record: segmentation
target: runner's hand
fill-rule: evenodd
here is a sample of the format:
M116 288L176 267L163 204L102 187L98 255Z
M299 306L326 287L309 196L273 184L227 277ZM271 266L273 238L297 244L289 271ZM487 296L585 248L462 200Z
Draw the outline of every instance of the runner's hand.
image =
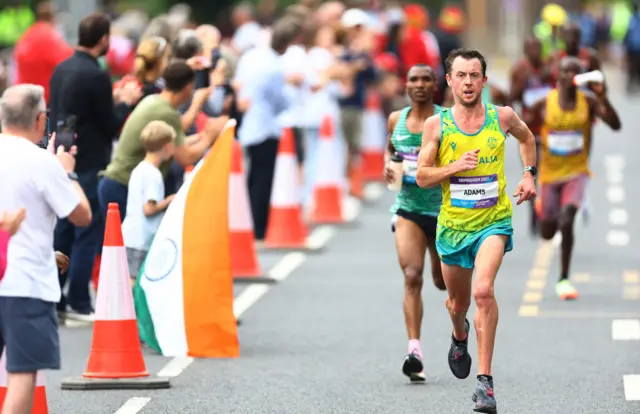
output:
M523 202L533 200L537 195L535 187L535 183L533 177L526 173L520 182L517 187L513 197L519 197L519 198L516 204L519 205Z
M474 170L476 168L478 161L478 155L481 149L476 149L465 153L456 161L454 163L456 166L458 172L462 172Z
M384 173L384 179L387 184L390 184L394 182L396 178L395 176L395 172L390 167L389 163L388 162L385 166Z
M599 83L593 82L588 84L589 89L595 93L596 94L598 98L602 98L606 96L606 85L603 83Z

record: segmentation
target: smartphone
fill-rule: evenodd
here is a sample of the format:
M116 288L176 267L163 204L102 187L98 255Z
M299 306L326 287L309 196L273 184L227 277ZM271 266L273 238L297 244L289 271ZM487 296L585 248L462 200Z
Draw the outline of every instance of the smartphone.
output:
M56 133L56 147L63 146L66 151L70 151L71 147L75 144L75 139L76 117L75 115L71 115L64 120L57 122Z

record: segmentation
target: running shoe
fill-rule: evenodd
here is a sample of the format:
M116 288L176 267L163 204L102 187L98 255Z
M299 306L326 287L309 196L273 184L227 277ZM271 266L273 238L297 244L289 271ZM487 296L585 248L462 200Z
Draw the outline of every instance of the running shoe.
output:
M456 341L452 334L451 347L448 356L448 363L453 375L459 379L464 379L468 377L470 373L472 363L472 359L468 352L468 336L470 329L469 321L465 318L465 331L467 334L467 338L462 342Z
M480 413L497 414L497 404L494 396L493 385L493 381L481 376L477 381L476 389L472 397L472 399L475 404L473 410Z
M573 286L569 280L565 279L560 281L556 284L556 292L561 300L573 300L577 299L579 295L577 290Z
M423 368L423 364L421 358L418 353L412 352L406 356L403 362L402 368L403 374L410 378L410 382L421 382L425 381L425 376Z

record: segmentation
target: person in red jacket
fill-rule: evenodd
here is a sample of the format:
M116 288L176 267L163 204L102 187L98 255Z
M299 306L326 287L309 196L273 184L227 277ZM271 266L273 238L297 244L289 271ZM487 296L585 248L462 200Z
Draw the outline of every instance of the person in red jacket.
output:
M62 36L56 29L54 19L54 10L51 2L43 2L38 5L36 14L37 20L24 34L17 42L14 51L16 66L17 83L28 83L42 86L45 91L45 101L49 103L49 85L51 77L57 65L72 55L74 50L65 42Z

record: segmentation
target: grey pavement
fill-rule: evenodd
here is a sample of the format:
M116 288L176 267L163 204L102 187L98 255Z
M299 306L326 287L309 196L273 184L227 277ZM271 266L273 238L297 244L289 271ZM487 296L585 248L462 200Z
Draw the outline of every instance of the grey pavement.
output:
M62 329L63 371L46 373L50 413L113 413L130 397L148 397L152 400L139 412L147 414L196 413L305 413L470 413L477 364L475 336L473 330L469 347L475 360L471 376L465 380L455 380L446 363L451 327L444 305L446 294L438 291L427 281L423 290L424 314L422 341L427 379L425 385L410 385L399 369L408 345L402 311L402 276L397 264L388 210L393 196L386 193L379 201L363 209L358 227L340 229L323 254L308 255L304 263L288 278L277 285L242 315L240 358L227 360L197 360L172 382L172 389L155 391L60 391L60 378L83 373L91 341L91 329ZM640 226L632 207L640 202L632 181L640 176L637 134L639 101L613 95L623 120L623 132L616 134L598 125L592 162L594 178L589 188L592 209L589 227L578 225L573 270L581 296L578 301L564 303L555 298L554 283L559 273L558 251L552 256L536 316L518 316L539 244L528 232L528 205L514 206L515 250L507 254L495 287L500 306L500 319L493 368L499 412L514 414L640 413L640 402L625 401L623 375L640 374L640 341L612 341L612 321L616 319L640 319L640 298L623 300L624 291L633 291L632 281L622 279L625 271L639 271ZM606 180L605 155L620 155L626 162L623 173L626 198L614 206L606 193L614 185ZM507 150L508 190L514 191L521 169L516 142L510 141ZM607 244L607 232L618 229L631 235L626 247ZM628 224L614 226L608 221L611 208L626 208L629 213ZM170 360L145 351L147 368L155 374ZM265 269L273 265L282 255L260 254Z

